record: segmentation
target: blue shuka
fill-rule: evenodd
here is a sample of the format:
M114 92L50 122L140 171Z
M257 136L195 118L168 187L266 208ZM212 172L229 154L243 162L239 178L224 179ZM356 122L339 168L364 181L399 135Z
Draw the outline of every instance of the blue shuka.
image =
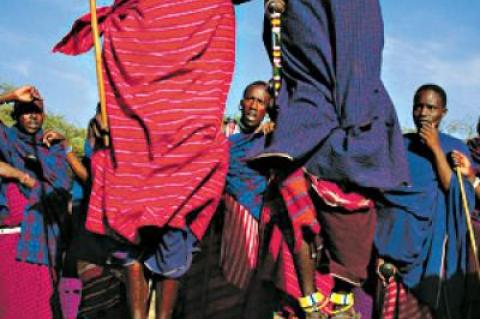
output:
M467 250L467 233L465 216L462 205L459 183L455 173L452 174L449 190L446 194L441 188L435 168L432 163L432 155L425 145L421 142L416 134L407 134L404 139L407 150L407 156L413 185L401 187L384 195L389 202L379 208L375 242L379 255L396 261L400 266L402 282L408 287L416 291L417 297L433 307L438 306L441 281L448 283L463 277L466 270ZM440 133L440 140L443 151L447 154L455 149L468 155L468 149L461 141L450 136ZM468 181L464 181L464 186L471 210L475 201L472 185ZM460 295L462 291L455 291L456 296Z
M69 196L69 190L71 186L71 180L68 174L68 166L64 147L60 144L53 145L49 148L42 142L43 130L38 131L34 136L22 132L16 126L9 128L0 123L0 160L5 162L35 178L38 182L32 190L19 185L21 191L28 201L21 225L21 235L17 248L17 259L26 262L49 265L48 247L50 251L51 262L55 262L60 232L59 225L52 213L67 214L67 207ZM0 186L0 220L9 215L6 196L6 184L3 180ZM38 170L33 169L29 162L38 167L42 171L43 176L38 175ZM45 235L45 228L48 228L48 239ZM45 207L48 207L49 214L46 213Z
M270 144L263 150L263 145L249 153L249 158L276 157L281 156L289 158L298 166L302 165L311 173L319 178L346 184L353 184L363 187L385 189L395 187L408 180L408 173L400 128L393 105L381 80L381 66L383 43L383 23L378 0L344 0L340 1L296 0L287 2L287 7L282 17L282 86L276 102L278 106L278 116Z
M230 147L230 154L229 165L226 182L226 192L234 197L240 204L246 208L255 219L259 220L263 201L263 194L266 190L267 182L266 177L262 175L256 170L249 166L246 160L247 152L257 144L264 145L264 137L263 133L237 133L229 137Z

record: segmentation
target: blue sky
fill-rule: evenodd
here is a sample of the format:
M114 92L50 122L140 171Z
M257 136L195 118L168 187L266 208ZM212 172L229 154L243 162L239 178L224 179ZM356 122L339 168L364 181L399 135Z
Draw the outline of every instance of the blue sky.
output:
M383 79L395 105L402 127L413 127L410 117L411 97L416 87L426 82L434 82L443 86L449 96L449 110L447 121L460 121L473 126L480 114L480 0L405 0L401 1L381 0L385 29L385 45L383 67ZM64 115L69 120L84 127L94 110L97 94L93 57L91 53L78 57L70 57L51 53L51 48L69 30L74 19L88 11L88 0L20 0L12 1L0 0L0 81L17 85L28 83L36 85L44 96L49 111ZM234 80L227 104L227 113L232 115L236 112L243 87L250 82L259 79L268 79L270 72L267 57L261 40L263 0L254 0L236 8L237 18L237 61ZM112 0L97 0L98 6L110 4Z

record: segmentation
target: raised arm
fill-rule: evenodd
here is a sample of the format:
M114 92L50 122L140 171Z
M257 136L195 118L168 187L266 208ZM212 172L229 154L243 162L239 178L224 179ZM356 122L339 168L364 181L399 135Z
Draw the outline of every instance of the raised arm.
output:
M7 92L1 95L0 96L0 104L4 103L8 103L17 101L22 102L31 102L35 100L42 100L41 96L36 88L32 86L26 85L13 90Z

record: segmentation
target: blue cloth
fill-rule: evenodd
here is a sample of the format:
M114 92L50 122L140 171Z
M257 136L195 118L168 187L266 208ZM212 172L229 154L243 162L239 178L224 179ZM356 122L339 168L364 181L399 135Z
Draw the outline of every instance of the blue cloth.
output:
M261 175L258 171L249 166L245 159L247 153L255 144L259 142L263 144L263 133L254 134L238 133L229 137L230 147L230 153L229 166L226 181L226 192L234 197L241 205L245 207L254 218L259 219L262 207L263 199L263 194L267 186L267 181L265 176Z
M409 166L413 185L400 187L385 194L387 203L379 207L375 243L377 249L380 256L389 258L395 261L400 265L402 282L408 287L418 291L418 297L432 306L436 308L440 291L440 282L452 280L456 277L462 277L466 269L467 230L465 216L462 205L459 183L455 173L452 174L448 194L442 190L438 180L431 153L419 139L417 134L406 134L405 139ZM447 154L455 149L468 155L468 149L461 141L450 136L440 133L440 140L443 151ZM475 201L472 184L465 180L464 186L471 210Z
M49 148L42 142L43 130L38 131L34 136L22 132L15 126L10 128L0 123L0 159L35 178L39 183L32 189L20 186L21 191L28 201L24 214L21 226L21 235L17 248L17 260L46 265L49 264L48 248L50 250L51 261L55 261L60 233L59 219L66 214L71 180L68 174L68 167L64 146L56 143ZM9 213L6 201L6 183L2 182L0 193L0 216L5 216ZM45 234L45 223L47 228L48 238Z
M199 251L197 247L198 241L191 231L188 228L186 231L182 230L169 228L162 234L161 239L154 253L147 258L144 263L147 268L154 273L169 278L179 278L185 274L189 270L192 263L193 253Z
M73 181L72 190L71 189L72 197L72 201L75 203L79 203L83 200L86 195L85 192L89 193L90 191L90 186L89 184L86 190L84 185L76 177ZM89 170L91 155L92 157L93 150L89 143L87 139L84 142L84 155L83 162L88 168ZM87 183L90 184L90 181Z
M296 0L287 2L287 8L282 17L282 47L283 83L277 100L278 116L272 138L265 150L261 147L250 151L249 157L254 158L263 153L273 156L288 155L299 166L305 166L309 172L321 178L347 184L352 183L360 186L385 189L395 187L408 180L408 172L399 124L393 105L380 78L383 43L383 23L378 0L344 0L340 1Z

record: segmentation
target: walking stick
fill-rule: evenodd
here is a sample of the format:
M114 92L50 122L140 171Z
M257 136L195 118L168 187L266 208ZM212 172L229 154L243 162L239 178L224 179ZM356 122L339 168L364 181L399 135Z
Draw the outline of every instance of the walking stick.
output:
M272 87L274 99L277 98L281 87L281 73L282 67L281 44L281 16L284 10L285 9L280 9L273 4L275 0L271 0L266 3L266 12L270 19L272 38L271 36L272 54L272 70L273 74L272 81Z
M94 45L95 59L96 68L97 84L100 101L100 107L102 130L104 132L108 132L108 123L107 118L106 103L104 83L102 69L101 46L100 46L98 26L96 7L96 0L90 0L91 22L92 32ZM109 145L109 138L108 134L103 134L103 141L105 146L108 147Z
M457 166L455 169L460 188L462 202L467 224L467 228L469 235L470 243L474 258L475 262L475 266L477 275L480 281L480 266L478 256L478 252L474 234L467 200L464 188L462 175L459 167Z

